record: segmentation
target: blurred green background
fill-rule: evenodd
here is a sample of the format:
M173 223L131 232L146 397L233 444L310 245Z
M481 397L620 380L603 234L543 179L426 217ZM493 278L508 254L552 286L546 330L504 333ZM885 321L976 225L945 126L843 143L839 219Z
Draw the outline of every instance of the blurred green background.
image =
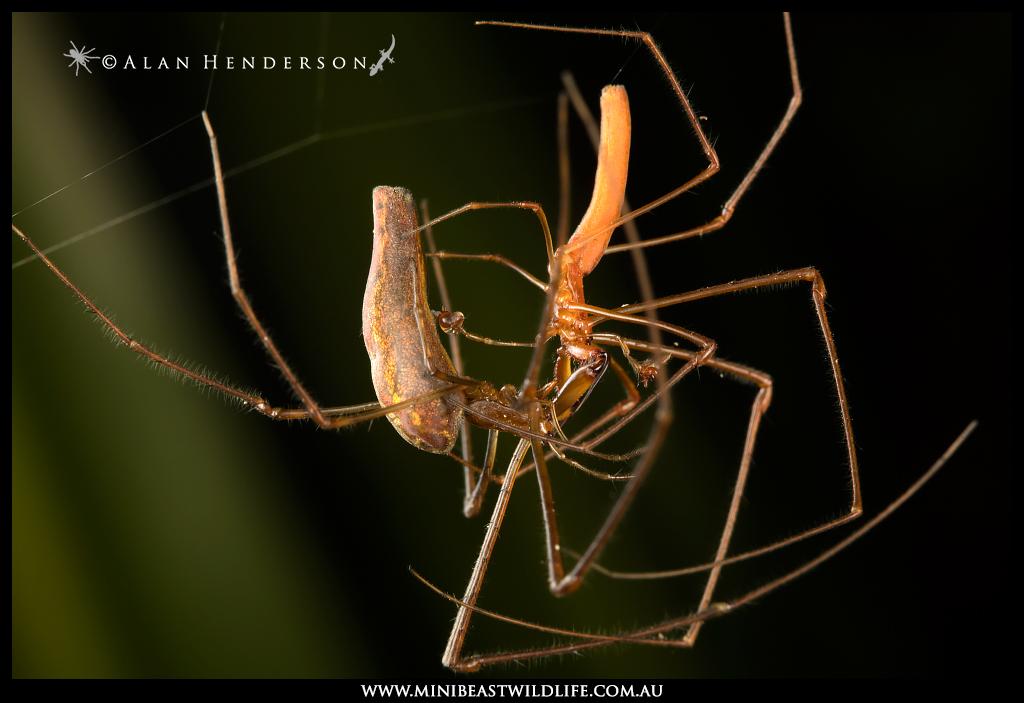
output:
M473 15L227 15L205 14L14 14L12 38L12 208L16 223L44 247L99 230L53 255L60 266L136 337L288 405L294 401L235 309L227 289L208 147L198 113L207 101L228 172L227 193L245 283L259 313L306 384L324 404L356 404L373 398L358 320L371 242L370 191L378 184L406 186L439 214L470 200L537 199L557 218L555 110L559 70L571 68L594 108L602 85L622 81L630 91L634 129L629 198L637 205L665 192L704 166L694 139L654 62L631 42L473 27ZM913 675L965 673L993 657L987 623L959 614L1005 592L1008 522L1009 387L991 379L1009 360L1009 19L1001 16L796 16L793 21L808 101L726 233L652 252L656 292L663 294L813 263L825 274L861 452L866 508L877 511L917 476L973 416L983 427L949 470L886 526L831 564L754 607L709 625L690 653L619 647L489 672L500 675L638 676ZM487 521L461 517L461 474L453 462L414 451L384 421L333 434L267 420L164 376L115 348L38 262L12 270L12 672L15 677L196 676L449 676L438 661L455 609L412 580L407 565L461 595ZM848 494L836 405L807 290L792 289L669 310L666 318L717 338L722 356L765 369L778 383L737 529L735 550L758 546L843 513ZM716 140L724 170L711 184L640 221L645 236L665 234L712 217L753 159L785 107L789 86L780 16L515 17L561 24L640 27L654 32ZM703 373L675 394L676 425L649 485L605 559L624 568L667 568L709 559L727 506L753 392ZM560 626L615 631L686 612L697 602L699 580L619 585L594 576L580 593L559 601L547 594L536 489L531 479L517 487L481 603L502 612ZM527 339L536 325L541 297L507 272L469 263L445 267L456 305L480 334ZM541 235L528 213L485 213L443 224L435 233L442 249L503 253L543 275ZM395 34L395 63L371 79L364 71L218 71L212 83L200 60L219 43L221 56L366 56L371 63ZM554 481L567 546L581 548L598 526L616 491L558 468ZM192 56L189 71L67 70L69 41L120 57ZM588 283L588 299L610 307L639 299L628 257L608 257ZM728 571L718 595L738 595L807 558L814 546ZM468 373L498 383L519 382L526 353L468 347ZM544 645L551 638L476 619L468 652ZM572 122L573 218L585 208L595 161L576 121ZM640 423L616 445L628 449L646 435ZM587 404L604 408L618 393L606 388ZM948 645L951 639L973 643L969 654ZM27 255L15 240L12 262Z

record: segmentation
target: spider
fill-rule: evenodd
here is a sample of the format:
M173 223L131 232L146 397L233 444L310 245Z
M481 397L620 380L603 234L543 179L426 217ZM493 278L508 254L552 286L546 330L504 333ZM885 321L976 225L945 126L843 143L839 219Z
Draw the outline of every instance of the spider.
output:
M84 46L80 51L73 42L69 42L72 48L69 52L64 54L65 57L73 59L68 65L68 67L74 66L76 78L78 76L80 68L84 68L88 73L92 73L88 66L88 62L96 58L92 54L95 49L91 49Z

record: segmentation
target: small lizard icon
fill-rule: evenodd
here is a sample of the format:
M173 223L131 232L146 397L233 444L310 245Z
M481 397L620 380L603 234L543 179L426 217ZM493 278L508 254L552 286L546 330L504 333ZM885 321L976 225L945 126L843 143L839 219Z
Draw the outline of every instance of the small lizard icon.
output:
M391 36L391 46L386 50L380 50L380 59L369 68L369 75L372 76L376 75L379 71L383 70L385 61L390 63L394 63L394 59L391 58L391 54L395 47L396 43L393 33Z

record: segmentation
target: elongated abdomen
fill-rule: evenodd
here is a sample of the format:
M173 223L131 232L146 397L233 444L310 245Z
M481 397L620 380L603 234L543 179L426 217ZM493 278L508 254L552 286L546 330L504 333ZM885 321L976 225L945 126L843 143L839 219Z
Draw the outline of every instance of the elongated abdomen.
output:
M371 262L363 304L363 335L370 362L372 379L379 403L387 406L443 388L451 383L433 375L427 365L427 358L434 370L454 376L455 369L439 338L427 300L425 274L415 205L411 192L402 188L379 186L373 192L374 239ZM423 402L387 416L400 435L417 448L436 453L449 452L455 443L463 413L448 401L462 399L462 391L457 389L446 395Z
M626 89L620 85L608 85L603 89L600 102L601 112L600 140L594 189L589 207L567 245L573 260L583 276L593 271L602 257L614 230L608 226L620 217L625 195L631 137L631 117Z

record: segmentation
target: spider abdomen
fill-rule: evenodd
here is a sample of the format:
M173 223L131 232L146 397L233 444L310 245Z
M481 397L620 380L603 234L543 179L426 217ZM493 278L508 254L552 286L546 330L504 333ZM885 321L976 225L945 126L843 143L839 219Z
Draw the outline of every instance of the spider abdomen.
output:
M427 300L425 274L415 206L411 192L403 188L380 186L373 190L374 233L372 258L363 303L363 337L370 360L371 374L378 401L387 406L421 395L441 390L452 382L444 378L457 375L453 364L438 335ZM454 447L463 413L451 400L464 400L462 390L456 389L447 395L427 400L387 416L400 435L416 448L435 453L447 453Z

